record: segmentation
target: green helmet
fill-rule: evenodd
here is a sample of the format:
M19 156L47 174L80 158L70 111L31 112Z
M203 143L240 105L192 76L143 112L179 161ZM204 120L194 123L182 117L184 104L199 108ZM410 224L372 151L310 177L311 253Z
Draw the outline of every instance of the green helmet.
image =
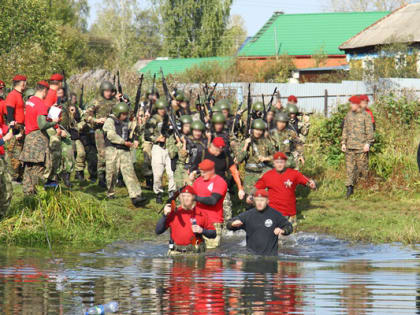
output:
M181 91L177 93L176 98L175 96L176 101L182 102L185 101L185 96L183 92Z
M123 113L128 113L129 111L128 105L124 102L121 102L113 106L112 113L118 118Z
M256 111L263 112L264 110L264 106L262 102L257 102L253 104L253 110Z
M212 123L225 123L226 121L226 120L225 116L221 113L217 112L218 113L214 113L212 117Z
M287 113L285 112L281 112L276 115L275 120L277 122L287 122L289 121L289 117Z
M216 104L214 104L220 108L220 110L226 110L230 111L230 105L228 100L224 99L219 101Z
M192 122L192 117L189 115L182 115L180 118L181 123L184 124L191 124Z
M199 130L204 131L205 129L205 124L200 120L196 120L192 122L191 127L192 130Z
M24 99L26 100L28 99L35 94L35 90L31 88L29 88L25 90L24 95Z
M167 101L162 99L158 99L155 104L155 108L158 109L165 109L169 106L168 105Z
M212 108L212 112L215 113L221 113L222 110L221 109L219 105L215 104Z
M254 129L265 130L267 127L266 122L262 119L255 119L252 123L252 129Z
M100 85L100 92L102 96L103 94L103 92L107 90L109 90L114 91L115 89L114 85L111 82L107 81L103 81Z
M297 106L294 104L289 103L288 105L287 103L286 110L287 110L289 114L298 114L299 110Z

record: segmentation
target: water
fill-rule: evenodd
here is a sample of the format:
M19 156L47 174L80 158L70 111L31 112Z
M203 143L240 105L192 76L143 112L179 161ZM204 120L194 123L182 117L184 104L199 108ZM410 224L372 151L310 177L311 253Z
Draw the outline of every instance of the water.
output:
M117 314L193 314L197 313L210 314L256 314L260 313L283 314L420 314L420 246L411 248L394 245L353 245L330 237L311 234L300 233L284 240L279 257L270 259L248 256L244 248L244 235L237 235L228 239L220 250L201 257L181 257L173 259L165 257L167 245L162 238L155 242L124 243L119 242L98 251L54 252L53 258L47 250L14 248L0 248L0 314L82 314L83 308L116 300L120 307Z

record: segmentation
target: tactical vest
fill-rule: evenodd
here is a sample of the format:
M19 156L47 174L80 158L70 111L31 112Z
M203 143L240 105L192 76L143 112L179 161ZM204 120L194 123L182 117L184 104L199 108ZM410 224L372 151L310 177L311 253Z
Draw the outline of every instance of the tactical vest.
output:
M116 132L120 137L124 139L124 141L128 141L129 137L130 131L128 127L128 122L126 121L122 121L113 117L109 117L113 120ZM105 146L110 146L114 147L118 149L129 151L130 149L126 146L125 145L112 143L107 137L106 133L105 135Z

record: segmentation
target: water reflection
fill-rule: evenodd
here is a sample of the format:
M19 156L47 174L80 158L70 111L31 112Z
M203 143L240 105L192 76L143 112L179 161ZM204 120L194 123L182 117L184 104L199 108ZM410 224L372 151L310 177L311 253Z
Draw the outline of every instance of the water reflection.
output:
M159 244L118 244L97 252L55 254L54 260L47 251L9 248L0 252L0 314L82 314L82 308L115 300L120 303L120 314L193 314L204 313L211 314L242 313L266 314L420 314L420 270L418 258L413 256L417 251L395 246L363 246L353 247L336 241L328 246L325 239L310 238L306 235L292 241L290 247L285 246L281 259L241 256L229 257L222 253L201 257L178 257L171 259L161 255L167 249ZM341 249L332 250L338 244Z

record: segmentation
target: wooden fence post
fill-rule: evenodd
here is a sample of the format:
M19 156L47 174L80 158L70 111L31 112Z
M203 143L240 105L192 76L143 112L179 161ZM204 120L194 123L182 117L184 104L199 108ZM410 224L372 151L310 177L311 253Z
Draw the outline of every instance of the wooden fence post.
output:
M328 117L328 91L329 90L325 89L324 100L324 113L325 117Z

